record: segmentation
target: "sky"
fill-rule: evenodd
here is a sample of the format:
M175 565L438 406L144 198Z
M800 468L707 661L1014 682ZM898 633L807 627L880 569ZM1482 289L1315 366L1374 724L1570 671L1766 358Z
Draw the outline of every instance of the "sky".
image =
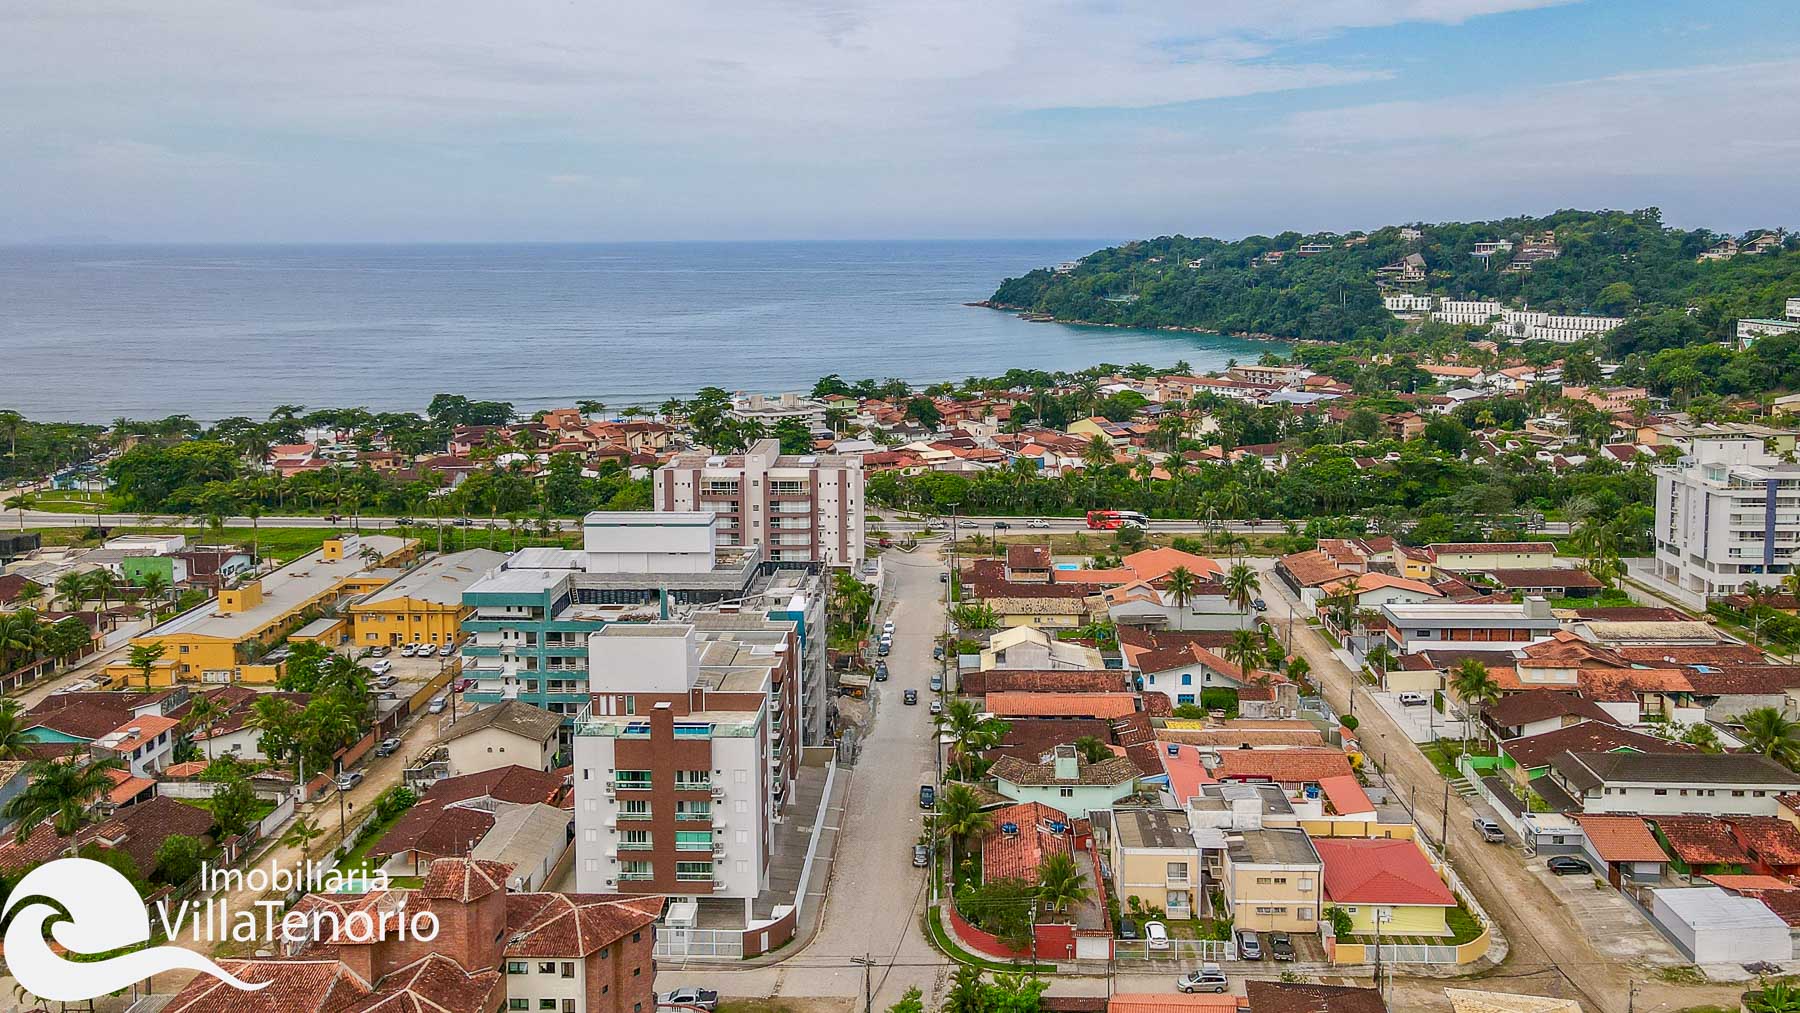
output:
M1400 221L1466 220L1571 208L1660 206L1670 224L1730 231L1800 222L1800 23L1791 0L967 0L659 0L6 0L0 11L0 242L69 240L299 242L1118 237L1363 229Z

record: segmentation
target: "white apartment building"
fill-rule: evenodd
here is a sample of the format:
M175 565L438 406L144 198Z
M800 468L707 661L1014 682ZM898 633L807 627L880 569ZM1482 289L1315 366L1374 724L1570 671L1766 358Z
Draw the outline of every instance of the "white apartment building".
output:
M694 452L678 455L654 473L654 501L659 512L703 511L718 515L721 545L761 545L772 561L811 561L837 566L854 566L863 559L865 539L863 476L860 457L844 455L782 455L777 440L765 439L741 454L717 455Z
M1657 467L1654 577L1678 589L1691 601L1738 593L1748 581L1771 585L1793 570L1800 555L1800 466L1792 462L1792 453L1776 453L1769 431L1718 427L1686 433L1686 452L1674 465Z
M796 650L790 630L717 630L684 623L616 624L588 637L592 702L575 722L574 757L577 892L585 893L648 893L688 899L725 898L742 901L745 920L752 918L752 900L768 886L774 827L793 789L799 745L780 715L795 708Z
M1582 803L1585 814L1748 816L1778 816L1781 811L1778 797L1800 790L1800 777L1772 760L1755 753L1692 753L1562 752L1551 759L1549 777Z
M760 422L771 429L784 421L798 420L812 429L824 428L826 405L822 402L793 393L784 393L772 398L759 394L735 398L729 414L741 420Z
M1788 297L1785 303L1784 319L1743 318L1738 320L1736 331L1740 349L1748 349L1758 337L1800 332L1800 297Z
M1450 300L1427 296L1386 295L1383 300L1387 309L1397 315L1425 314L1435 321L1456 325L1492 325L1496 334L1520 341L1547 341L1560 344L1571 344L1588 337L1605 333L1623 324L1625 318L1590 315L1559 315L1525 309L1508 309L1502 303L1492 300Z

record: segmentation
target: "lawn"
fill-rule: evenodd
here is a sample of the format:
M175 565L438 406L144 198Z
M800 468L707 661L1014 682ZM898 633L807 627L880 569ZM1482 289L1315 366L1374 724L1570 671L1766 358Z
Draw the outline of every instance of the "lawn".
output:
M1056 969L1053 965L1034 965L1024 962L1001 962L981 957L962 948L945 930L940 919L940 909L934 905L927 911L927 925L929 934L934 944L945 954L962 963L974 965L985 970L1004 972L1025 972L1029 971L1052 972Z
M1463 753L1463 743L1457 740L1447 739L1440 739L1433 742L1419 745L1419 749L1433 764L1446 780L1455 780L1463 776L1456 766L1456 761Z
M276 809L276 802L259 798L251 811L250 818L251 823L258 823ZM206 810L210 812L212 807L212 799L194 799L184 798L177 800L184 804Z

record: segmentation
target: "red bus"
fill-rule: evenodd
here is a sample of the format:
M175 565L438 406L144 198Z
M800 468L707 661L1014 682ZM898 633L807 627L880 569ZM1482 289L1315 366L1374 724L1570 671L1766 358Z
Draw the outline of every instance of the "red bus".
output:
M1124 510L1093 510L1086 513L1087 524L1091 529L1104 530L1116 530L1126 525L1133 525L1139 527L1147 527L1148 518L1140 512Z

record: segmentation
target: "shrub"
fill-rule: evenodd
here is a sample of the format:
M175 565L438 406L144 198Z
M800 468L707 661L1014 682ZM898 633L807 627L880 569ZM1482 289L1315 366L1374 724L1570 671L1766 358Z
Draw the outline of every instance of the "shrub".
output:
M1340 725L1344 728L1351 731L1355 731L1358 727L1360 723L1360 719L1353 715L1345 715L1340 718Z

